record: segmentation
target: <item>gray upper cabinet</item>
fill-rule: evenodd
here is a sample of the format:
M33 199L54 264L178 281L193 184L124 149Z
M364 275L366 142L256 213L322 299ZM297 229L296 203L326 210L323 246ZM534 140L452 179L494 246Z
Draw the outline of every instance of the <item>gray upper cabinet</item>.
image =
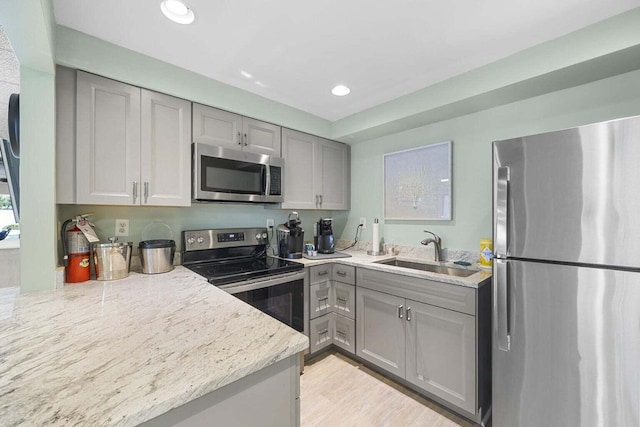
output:
M475 412L476 399L475 386L476 373L475 330L475 317L470 315L406 299L407 352L406 357L406 380L429 392L446 400L472 413Z
M324 139L304 133L284 128L282 132L282 156L285 160L285 202L280 206L284 209L307 209L348 210L350 205L350 149L348 145Z
M320 208L328 210L347 210L350 206L350 148L348 145L320 138L318 145L318 158L320 162L317 179L321 184L318 189Z
M142 121L141 136L141 172L142 192L140 200L142 205L165 206L189 206L191 202L191 160L190 156L191 118L191 103L185 100L154 92L143 89L141 103L142 107L141 114Z
M76 178L77 204L101 204L122 205L139 204L140 166L140 89L123 83L79 71L77 75L77 107Z
M76 79L76 137L62 140L61 136L73 134L69 130L69 114L58 119L58 147L64 150L75 143L75 198L64 194L61 202L84 204L178 206L190 206L190 137L191 107L188 101L149 91L98 76L78 71ZM58 169L65 167L58 158ZM57 82L63 86L68 79ZM73 174L65 171L67 178Z
M281 153L281 128L282 127L204 105L193 103L193 141L227 148L280 157Z

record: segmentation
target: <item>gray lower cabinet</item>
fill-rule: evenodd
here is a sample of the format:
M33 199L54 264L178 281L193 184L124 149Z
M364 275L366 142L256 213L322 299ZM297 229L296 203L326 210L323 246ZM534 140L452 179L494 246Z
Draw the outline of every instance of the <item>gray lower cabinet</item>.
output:
M332 340L333 344L351 353L355 353L355 320L336 313L332 313L332 329L331 327L332 335Z
M310 353L312 354L317 352L332 344L332 320L331 313L323 316L310 320L309 336L310 344Z
M454 404L472 413L475 412L475 318L470 315L406 299L406 366L405 379L421 388Z
M356 322L357 326L356 341L356 354L363 359L370 362L379 367L400 377L405 377L405 330L403 309L406 299L380 292L358 287L356 294Z
M366 269L358 267L356 293L356 353L359 357L415 386L438 401L463 413L480 423L490 406L491 385L490 284L477 289Z
M355 267L333 264L325 264L317 266L312 266L309 273L310 279L309 305L310 329L310 353L315 353L333 344L348 352L355 353Z

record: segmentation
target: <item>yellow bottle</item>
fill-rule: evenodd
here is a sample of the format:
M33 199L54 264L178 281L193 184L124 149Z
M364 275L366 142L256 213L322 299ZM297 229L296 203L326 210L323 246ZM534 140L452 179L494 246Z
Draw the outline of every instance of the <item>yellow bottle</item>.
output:
M492 247L492 239L488 238L484 238L480 240L480 266L491 267L493 254Z

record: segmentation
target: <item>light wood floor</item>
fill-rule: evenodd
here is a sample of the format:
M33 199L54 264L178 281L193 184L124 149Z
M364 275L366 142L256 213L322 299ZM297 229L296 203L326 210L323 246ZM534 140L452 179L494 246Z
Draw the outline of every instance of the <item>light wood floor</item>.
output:
M419 426L424 427L455 427L459 426L470 427L474 424L461 418L439 406L421 397L407 388L396 384L364 366L336 352L327 352L307 362L301 380L301 427L319 426L328 427L356 426L371 427Z

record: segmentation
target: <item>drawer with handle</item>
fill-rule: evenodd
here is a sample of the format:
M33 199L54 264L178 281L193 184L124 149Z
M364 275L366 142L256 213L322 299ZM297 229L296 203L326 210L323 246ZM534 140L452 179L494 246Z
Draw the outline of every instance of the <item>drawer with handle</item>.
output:
M355 267L338 264L333 264L332 275L332 280L344 283L355 284Z

